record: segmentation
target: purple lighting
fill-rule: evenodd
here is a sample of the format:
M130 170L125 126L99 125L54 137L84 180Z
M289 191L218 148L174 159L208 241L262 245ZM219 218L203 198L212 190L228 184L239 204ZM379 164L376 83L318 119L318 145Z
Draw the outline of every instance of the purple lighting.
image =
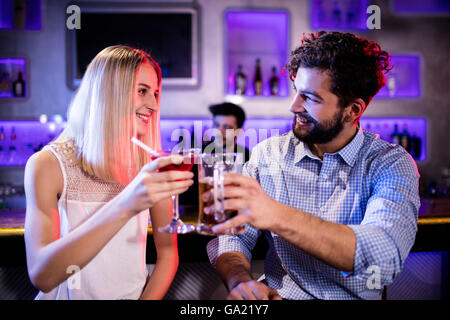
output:
M13 91L13 87L14 83L19 77L19 73L22 73L22 78L25 84L24 93L26 98L27 92L27 77L26 58L0 58L0 98L15 98Z
M378 117L370 117L364 118L364 117L360 119L360 123L363 128L379 135L381 139L391 143L395 143L393 135L397 126L397 130L400 136L407 136L410 143L406 143L408 151L416 161L425 161L427 157L426 150L427 138L427 124L425 118L410 118L404 117L400 118Z
M262 76L263 80L262 96L270 96L269 79L272 74L272 66L276 66L276 74L279 79L279 92L278 96L285 97L289 96L288 83L287 78L283 76L281 71L286 63L288 56L289 16L286 11L228 11L226 14L226 34L227 84L226 93L233 96L235 86L234 77L239 65L243 66L243 72L247 77L247 85L246 96L255 96L253 85L252 86L255 69L255 62L258 57L261 61Z
M45 116L42 120L0 120L0 166L24 166L30 156L59 135L67 124L55 115L48 123ZM371 118L361 118L361 127L377 134L385 141L392 142L395 126L400 135L408 135L410 141L410 150L408 150L416 161L426 161L427 127L426 118ZM207 143L214 134L211 118L165 118L160 121L162 146L165 150L172 148L183 141L194 147L201 147L202 143ZM237 143L245 146L251 150L260 142L272 136L280 135L292 130L293 118L251 118L246 120L241 134L237 139Z
M14 3L14 0L0 0L0 30L2 29L13 30L11 29L26 30L41 30L42 26L41 17L41 0L26 0L22 2Z
M50 121L45 123L35 120L2 120L0 123L0 166L24 166L29 157L35 152L40 150L42 147L55 138L61 133L65 125L65 122L57 122Z
M0 64L10 64L19 66L24 67L26 64L26 60L23 58L0 58Z
M386 76L386 84L378 93L374 98L419 98L421 95L421 86L420 57L415 55L391 55L391 63L394 67Z
M366 21L368 16L366 12L367 9L370 4L368 0L322 0L310 0L311 18L311 28L316 30L320 29L331 30L367 30Z
M398 13L450 13L450 1L446 0L429 0L425 1L421 0L393 0L392 2L394 11Z
M13 9L14 5L13 0L3 0L1 1L0 2L0 29L11 29L13 28L14 20Z

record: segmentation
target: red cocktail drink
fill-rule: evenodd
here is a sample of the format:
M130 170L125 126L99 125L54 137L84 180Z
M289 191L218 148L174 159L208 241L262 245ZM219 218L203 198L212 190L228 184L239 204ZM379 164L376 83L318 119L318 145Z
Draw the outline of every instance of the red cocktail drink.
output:
M171 170L180 171L190 171L192 168L194 164L195 158L195 154L189 154L184 156L183 155L183 160L184 161L179 164L170 164L166 166L159 169L160 172L173 171ZM156 160L157 158L162 157L171 156L171 153L161 152L159 156L156 156L152 157L152 160Z

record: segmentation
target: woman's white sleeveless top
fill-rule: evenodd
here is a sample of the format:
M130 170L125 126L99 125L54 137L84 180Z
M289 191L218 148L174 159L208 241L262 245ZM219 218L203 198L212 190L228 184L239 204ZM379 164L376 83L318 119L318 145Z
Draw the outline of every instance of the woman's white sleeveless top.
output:
M67 271L72 276L48 293L39 292L35 299L74 299L78 300L91 299L138 299L143 291L148 274L146 266L146 246L149 215L149 210L145 210L131 218L88 264L79 271L78 266L68 266ZM64 187L58 203L58 208L60 223L60 237L63 237L80 225L123 190L124 186L118 183L111 183L89 175L82 170L75 156L75 148L72 141L62 142L53 142L43 148L57 157L64 179Z

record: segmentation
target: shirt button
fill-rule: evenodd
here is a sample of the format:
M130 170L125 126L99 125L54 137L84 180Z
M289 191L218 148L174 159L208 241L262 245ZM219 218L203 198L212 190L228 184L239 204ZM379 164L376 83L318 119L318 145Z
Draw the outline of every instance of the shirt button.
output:
M324 295L325 299L328 299L326 300L330 299L330 297L329 293L327 293Z
M320 209L321 212L324 212L325 210L324 206L323 208L322 206Z
M327 174L324 174L322 175L323 179L326 179L324 180L328 179L328 175Z

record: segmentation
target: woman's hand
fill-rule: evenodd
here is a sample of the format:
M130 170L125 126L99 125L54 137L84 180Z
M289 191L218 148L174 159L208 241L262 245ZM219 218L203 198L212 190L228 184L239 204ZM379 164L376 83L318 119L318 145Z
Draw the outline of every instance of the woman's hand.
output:
M184 171L174 171L158 172L158 169L171 164L180 164L184 158L178 155L170 155L172 156L162 157L157 159L144 166L139 173L133 180L118 196L118 201L123 209L135 214L152 207L157 203L174 195L180 194L186 191L193 183L193 173Z

